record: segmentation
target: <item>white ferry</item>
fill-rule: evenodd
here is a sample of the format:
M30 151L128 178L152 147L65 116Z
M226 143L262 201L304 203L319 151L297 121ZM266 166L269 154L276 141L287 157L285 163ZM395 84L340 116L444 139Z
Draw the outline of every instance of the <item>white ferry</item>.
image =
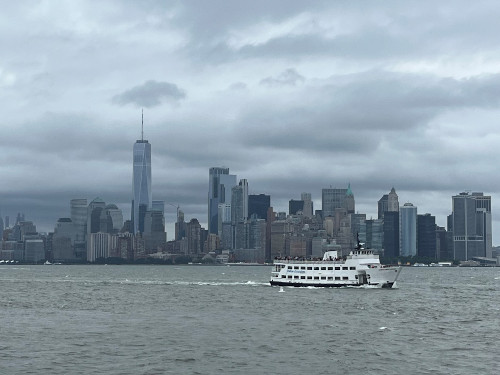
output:
M381 265L378 255L373 253L373 251L363 249L359 244L357 249L353 251L344 259L339 257L337 251L330 251L326 252L321 260L308 260L274 259L270 285L283 286L305 287L309 286L320 287L340 287L370 285L385 288L392 288L398 277L401 270L401 266L389 266Z

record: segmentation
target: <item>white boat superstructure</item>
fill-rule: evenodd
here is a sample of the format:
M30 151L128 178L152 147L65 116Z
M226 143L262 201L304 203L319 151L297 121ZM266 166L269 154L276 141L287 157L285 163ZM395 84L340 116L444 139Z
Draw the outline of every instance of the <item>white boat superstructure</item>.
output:
M337 287L371 285L386 288L392 288L398 277L401 270L400 266L385 266L380 263L379 256L370 250L366 250L359 247L344 258L339 258L337 251L330 251L326 252L321 260L277 259L274 260L271 278L270 285L305 287L305 286L324 287Z

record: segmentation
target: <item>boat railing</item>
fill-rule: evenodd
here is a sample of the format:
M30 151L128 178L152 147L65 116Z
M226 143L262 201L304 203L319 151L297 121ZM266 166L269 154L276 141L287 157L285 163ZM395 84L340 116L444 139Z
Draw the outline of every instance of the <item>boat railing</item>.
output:
M275 260L274 258L274 263L287 264L319 264L317 263L326 264L342 264L346 261L342 259L330 260L317 259L317 260L291 259L282 259L276 258Z

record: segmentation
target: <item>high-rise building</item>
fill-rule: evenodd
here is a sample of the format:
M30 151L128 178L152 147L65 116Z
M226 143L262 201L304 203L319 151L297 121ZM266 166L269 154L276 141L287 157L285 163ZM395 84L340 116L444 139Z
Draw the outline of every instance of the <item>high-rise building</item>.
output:
M100 232L108 233L112 234L116 234L122 229L124 224L122 211L114 204L109 204L102 209L100 217Z
M451 225L453 233L452 237L453 245L453 256L455 260L469 260L474 257L492 257L492 233L491 210L491 196L485 196L481 193L476 192L471 194L465 192L452 197L453 210L451 219L452 221Z
M88 206L87 205L87 198L81 198L79 199L71 199L70 203L71 221L74 227L75 232L75 236L74 238L75 242L81 244L85 243L86 239L87 213Z
M344 204L343 208L345 208L347 212L347 214L351 214L355 213L355 201L353 193L351 189L350 183L349 182L348 186L344 199Z
M428 214L422 215L417 215L417 254L420 256L436 259L438 259L436 249L437 243L435 216Z
M386 211L384 214L383 224L384 238L384 256L388 258L394 258L399 256L399 211Z
M76 259L74 247L74 243L77 236L76 233L78 228L74 224L70 218L59 218L56 224L52 238L52 259L56 261L73 261ZM87 207L85 205L85 212Z
M166 242L166 235L164 223L164 217L163 213L159 210L151 210L146 212L144 222L144 229L143 236L145 243L145 249L147 253L155 252L163 246Z
M382 219L384 217L384 213L387 212L398 212L399 210L399 205L398 196L393 186L391 190L388 194L383 195L381 199L378 202L378 219Z
M246 220L248 216L248 184L246 179L242 179L237 186L234 186L231 191L231 221L234 226L237 222L242 222Z
M175 240L178 241L185 237L186 237L186 223L184 220L184 212L181 210L178 211L177 221L175 225Z
M87 226L86 224L87 231L87 235L93 233L99 233L101 225L100 219L101 221L101 212L106 206L105 202L101 198L97 197L88 205L87 214Z
M201 226L196 218L193 218L186 226L186 234L188 245L188 255L197 255L201 253L202 249Z
M151 185L152 181L151 164L151 145L148 141L144 139L142 130L141 135L141 139L136 141L133 148L133 184L131 218L133 225L133 229L134 233L142 232L144 225L143 221L145 212L152 207L152 198Z
M300 210L303 214L304 205L304 201L302 200L293 200L293 199L289 201L289 215L296 215Z
M349 189L327 188L322 190L322 210L323 218L330 216L334 216L336 208L341 208L347 209L346 203L349 203L350 208L354 213L354 196L351 197L352 193L349 186ZM346 197L349 191L351 195L348 196L348 201L346 201Z
M109 258L109 253L112 247L112 235L107 233L90 233L87 238L87 261L92 262L96 262L96 259L105 258Z
M219 206L220 203L230 202L231 198L231 189L237 185L236 180L236 175L229 175L229 168L213 167L209 169L209 181L208 204L208 229L209 233L218 234L219 227L218 229L219 220L218 216Z
M267 213L270 206L270 195L262 194L257 195L249 195L248 212L248 216L250 219L254 214L257 219L263 219L267 220Z
M308 218L312 218L313 214L313 203L311 198L311 194L303 192L302 194L301 192L301 200L304 202L302 212L303 210L303 216Z
M400 226L399 224L400 232L400 255L406 257L413 256L417 256L417 207L410 203L405 203L400 209Z

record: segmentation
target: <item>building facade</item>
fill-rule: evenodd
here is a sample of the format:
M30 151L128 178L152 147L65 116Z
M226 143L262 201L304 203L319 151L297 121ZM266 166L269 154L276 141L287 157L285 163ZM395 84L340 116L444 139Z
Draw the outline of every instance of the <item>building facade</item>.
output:
M133 171L132 200L131 215L132 225L134 233L143 232L143 223L144 217L141 217L140 213L145 212L152 207L152 193L151 189L152 183L151 160L151 144L146 140L142 139L135 142L133 149Z
M410 203L405 203L400 209L400 226L400 256L409 257L417 255L417 207Z
M236 175L229 175L229 168L219 167L213 167L209 169L209 180L208 203L208 229L209 233L218 234L219 228L219 204L227 202L230 203L231 199L231 192L233 187L237 185L236 180Z
M492 257L492 232L491 209L491 196L486 196L482 193L476 192L471 194L464 192L452 197L452 207L451 225L453 234L452 238L453 256L455 260L460 260L464 261L472 259L474 257Z

